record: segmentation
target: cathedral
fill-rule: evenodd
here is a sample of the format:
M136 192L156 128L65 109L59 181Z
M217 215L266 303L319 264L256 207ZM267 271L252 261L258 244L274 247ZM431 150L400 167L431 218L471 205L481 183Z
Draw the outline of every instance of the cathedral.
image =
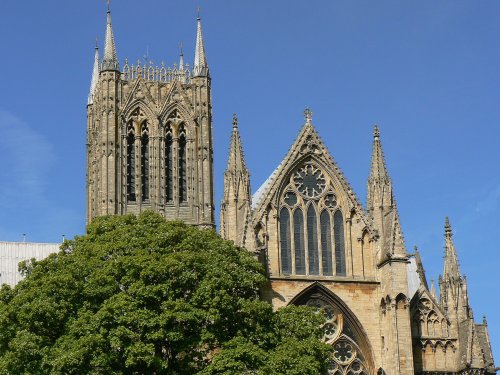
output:
M312 112L306 108L303 127L283 160L255 193L251 195L249 170L246 165L236 116L234 116L227 166L224 176L224 193L220 208L220 235L254 254L265 267L269 283L260 294L276 308L292 304L312 306L325 312L324 341L334 347L328 373L333 375L418 374L496 374L486 320L476 324L469 301L466 280L459 268L451 224L446 217L444 228L445 253L443 274L439 279L439 297L433 285L429 288L418 250L411 254L406 250L390 176L386 167L379 129L374 127L371 167L367 185L367 204L363 206L321 139L313 124ZM181 52L179 64L171 68L140 62L119 64L112 27L111 14L108 7L104 52L101 59L97 47L87 106L87 222L100 215L119 215L153 209L169 220L178 220L204 228L215 228L211 85L210 71L206 56L200 18L198 16L195 55L193 66L186 65Z

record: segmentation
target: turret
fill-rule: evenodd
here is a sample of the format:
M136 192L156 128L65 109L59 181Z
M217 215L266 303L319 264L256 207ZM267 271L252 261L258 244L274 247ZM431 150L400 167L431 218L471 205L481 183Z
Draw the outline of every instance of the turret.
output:
M226 170L224 174L224 195L221 203L220 226L220 232L222 237L233 241L237 246L245 246L247 241L247 230L249 225L251 201L250 190L250 178L248 170L245 163L242 145L238 127L238 120L235 113L233 119L233 125L230 143L228 161Z

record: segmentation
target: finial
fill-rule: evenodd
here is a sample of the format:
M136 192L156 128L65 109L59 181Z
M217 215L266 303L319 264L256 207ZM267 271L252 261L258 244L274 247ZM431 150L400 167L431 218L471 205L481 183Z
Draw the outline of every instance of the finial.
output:
M197 10L197 20L198 20L202 19L200 17L200 13L201 9L198 5Z
M311 124L312 116L313 112L309 109L311 108L306 107L305 111L304 109L304 114L306 121L307 124Z
M378 125L376 124L375 123L373 132L374 138L375 139L379 139L380 135Z
M232 125L233 123L233 129L237 129L238 125L238 120L237 115L235 112L233 115L233 120Z
M418 249L417 245L414 245L414 249L415 253L418 253Z
M180 56L183 56L183 44L181 41L179 45L180 51Z
M95 42L95 48L97 51L98 47L98 38L96 35Z
M486 315L483 315L483 324L486 325L487 325L487 322Z
M452 231L448 216L445 219L445 234L447 237L451 237L452 235Z
M110 10L110 0L107 0L107 11L109 14Z

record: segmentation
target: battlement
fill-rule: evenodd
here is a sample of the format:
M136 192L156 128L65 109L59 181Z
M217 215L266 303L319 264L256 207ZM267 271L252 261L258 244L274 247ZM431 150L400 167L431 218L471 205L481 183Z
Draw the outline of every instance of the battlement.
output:
M180 64L178 68L176 63L173 68L164 66L166 65L162 62L160 67L154 65L153 61L149 61L149 64L145 63L141 64L141 62L137 60L137 64L130 65L127 58L121 75L123 80L134 80L139 77L147 81L156 82L170 82L177 81L184 84L189 83L192 75L189 68L189 64Z

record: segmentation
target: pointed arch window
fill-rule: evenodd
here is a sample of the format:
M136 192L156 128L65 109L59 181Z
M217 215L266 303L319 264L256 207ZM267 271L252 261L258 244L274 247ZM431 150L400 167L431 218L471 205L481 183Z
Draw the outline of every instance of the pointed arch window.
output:
M282 273L287 275L292 273L292 267L291 246L290 223L290 213L288 208L283 207L280 212L280 218L279 216L280 224L281 265Z
M149 184L150 180L149 175L150 175L149 144L149 132L147 122L143 122L141 129L141 200L144 202L149 200Z
M344 222L342 212L339 210L337 210L334 215L334 227L335 247L335 251L336 275L346 276L345 248L344 239Z
M335 191L329 179L313 161L308 161L291 174L289 182L284 188L279 201L279 237L281 273L285 275L332 276L346 276L346 266L344 230L344 221L342 211L338 205Z
M136 202L135 179L135 132L133 122L130 122L127 128L126 151L126 178L127 202Z
M315 206L311 203L309 206L307 213L307 235L308 249L309 271L309 275L319 275L319 264L318 241L317 225L316 214Z
M182 203L187 201L187 186L186 155L186 145L187 143L186 138L186 134L185 130L184 125L181 125L179 129L178 155L178 178L179 186L178 184L179 190L178 192L179 196L179 202Z
M173 142L172 131L170 127L166 128L165 145L165 154L164 158L165 162L165 196L167 202L172 202L174 198L173 197Z
M299 275L304 275L306 270L305 263L304 223L303 214L301 209L297 208L294 212L293 218L294 224L294 239L295 261L295 273Z
M321 236L322 264L323 275L329 276L333 275L332 258L332 249L331 232L331 228L330 213L326 209L322 211L320 218Z

